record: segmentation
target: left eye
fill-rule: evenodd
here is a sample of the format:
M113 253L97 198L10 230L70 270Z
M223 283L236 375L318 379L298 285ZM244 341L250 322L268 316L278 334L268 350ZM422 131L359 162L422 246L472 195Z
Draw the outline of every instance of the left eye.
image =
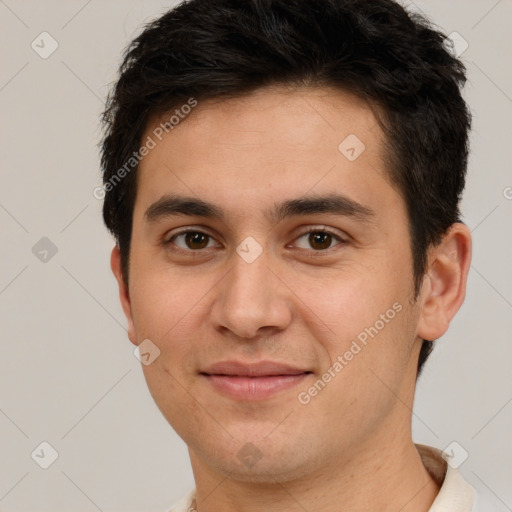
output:
M299 243L296 244L299 248L304 249L312 249L316 251L320 251L331 248L333 243L337 241L339 243L344 241L338 236L334 234L327 231L321 230L317 230L315 231L311 231L304 234L297 238L298 242L302 239L306 241L301 244Z
M174 243L177 246L182 249L189 250L199 250L215 246L214 239L209 235L199 231L189 231L174 235L169 241ZM181 244L176 242L178 240L182 240Z

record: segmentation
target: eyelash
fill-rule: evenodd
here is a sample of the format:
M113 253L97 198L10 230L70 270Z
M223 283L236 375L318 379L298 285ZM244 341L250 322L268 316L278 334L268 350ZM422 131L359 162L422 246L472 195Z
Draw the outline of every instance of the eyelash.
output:
M179 236L185 235L188 233L195 233L202 234L214 240L213 236L200 230L201 229L188 228L173 234L172 236L167 238L162 241L162 245L165 247L173 246L172 250L183 254L192 255L200 255L205 253L209 248L195 250L191 249L185 249L174 246L173 241ZM300 250L309 252L308 257L320 257L338 245L343 245L347 243L347 241L334 232L328 229L321 227L313 228L298 235L294 240L297 240L312 233L324 233L332 236L338 243L335 245L326 249L317 250L313 249L302 249Z

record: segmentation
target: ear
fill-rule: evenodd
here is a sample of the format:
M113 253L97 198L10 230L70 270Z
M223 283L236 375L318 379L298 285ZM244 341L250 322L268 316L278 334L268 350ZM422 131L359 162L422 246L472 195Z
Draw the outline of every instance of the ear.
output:
M125 282L122 271L120 248L116 245L113 249L111 255L111 269L117 281L119 289L119 294L122 307L127 320L128 325L127 329L128 337L133 344L138 345L132 315L131 304L128 287Z
M418 335L423 339L432 341L442 336L447 330L452 319L464 301L466 290L466 283L471 261L471 254L472 248L470 231L463 223L454 223L449 229L438 246L432 248L429 252L427 273L424 278L421 294L421 303L420 320L418 326Z

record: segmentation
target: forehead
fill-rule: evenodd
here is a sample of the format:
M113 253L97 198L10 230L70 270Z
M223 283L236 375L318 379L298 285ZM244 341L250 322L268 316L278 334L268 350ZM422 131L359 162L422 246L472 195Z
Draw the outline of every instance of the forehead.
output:
M389 194L396 193L389 185L383 159L383 134L369 105L353 94L326 88L295 89L267 88L239 98L201 101L170 130L156 139L153 131L171 117L172 113L150 120L142 140L153 137L157 144L140 162L139 169L136 211L139 204L158 200L164 194L170 192L197 196L210 202L247 211L256 208L265 209L269 202L303 196L310 191L319 194L341 192L362 203L382 197L382 188L387 186Z
M352 93L331 88L295 88L273 86L257 90L241 97L226 99L213 99L197 102L197 106L192 109L187 109L188 115L174 116L172 132L177 138L185 137L193 131L193 136L199 136L204 145L240 145L263 144L273 142L278 143L282 146L289 144L295 146L296 151L302 145L305 151L314 144L316 149L331 148L347 130L363 139L368 139L368 132L376 128L376 140L382 136L373 111L370 105ZM172 112L150 119L145 133L150 134L153 128L169 120L172 115ZM176 111L180 111L185 104L176 106Z

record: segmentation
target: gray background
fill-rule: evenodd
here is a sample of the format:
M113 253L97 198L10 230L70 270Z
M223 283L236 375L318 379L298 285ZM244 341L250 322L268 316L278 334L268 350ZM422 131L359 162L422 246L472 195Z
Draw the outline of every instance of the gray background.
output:
M2 226L0 292L2 330L0 418L0 511L162 511L194 485L185 446L161 416L151 398L126 333L116 285L108 265L112 242L100 219L101 204L91 193L99 183L98 144L100 136L99 117L109 84L114 81L122 50L143 24L166 10L173 2L129 0L45 0L0 0L1 72L0 76L1 154L0 222ZM437 347L419 383L414 412L414 440L443 448L456 440L458 456L469 455L459 469L470 482L512 508L512 438L511 333L512 283L511 211L512 205L511 146L512 75L510 63L512 4L511 0L435 1L407 2L412 9L425 11L448 34L456 31L470 44L461 57L468 66L469 82L465 93L475 118L468 181L463 207L464 218L474 235L474 255L466 303ZM30 456L43 440L49 442L59 453L57 460L45 471ZM30 45L35 39L39 52L51 50L51 41L37 36L46 30L60 46L45 60ZM47 246L46 236L58 250L54 256Z

